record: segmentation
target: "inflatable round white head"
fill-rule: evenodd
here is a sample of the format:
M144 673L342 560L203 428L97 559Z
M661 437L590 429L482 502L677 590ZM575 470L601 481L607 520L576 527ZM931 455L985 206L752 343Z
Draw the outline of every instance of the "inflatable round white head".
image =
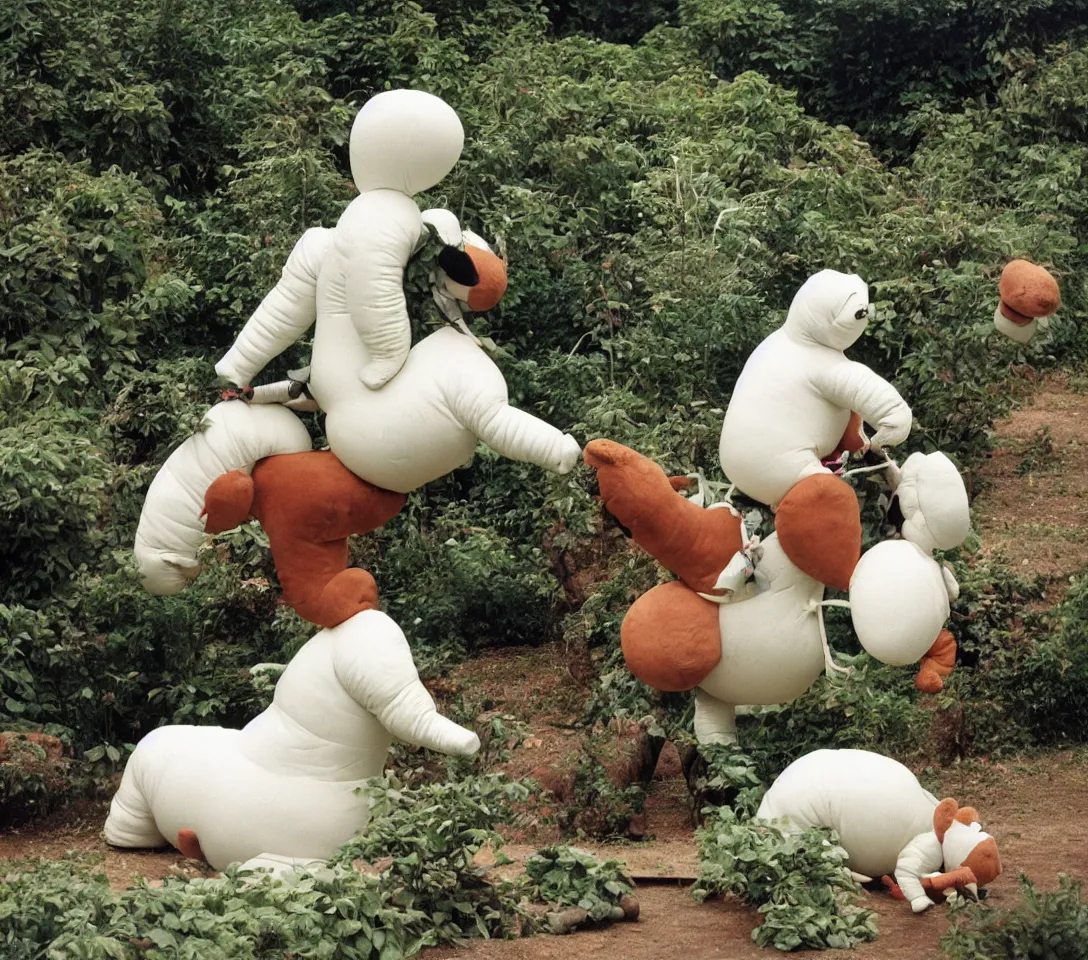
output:
M814 342L836 350L846 350L864 333L869 317L869 300L868 285L858 276L824 269L810 277L797 292L789 309L785 326L787 333L799 340Z
M418 90L393 90L377 94L365 103L354 120L350 137L350 162L353 179L360 192L381 189L395 190L411 196L435 186L451 171L459 158L464 144L464 130L456 112L440 98Z
M954 463L944 453L936 452L931 454L913 453L904 463L895 493L903 516L902 536L927 552L952 549L960 545L970 532L970 516L967 492L961 476Z
M877 660L890 665L901 666L917 662L933 645L950 613L949 596L939 564L916 545L906 540L890 540L881 542L863 554L852 575L849 590L851 617L855 631L864 649Z

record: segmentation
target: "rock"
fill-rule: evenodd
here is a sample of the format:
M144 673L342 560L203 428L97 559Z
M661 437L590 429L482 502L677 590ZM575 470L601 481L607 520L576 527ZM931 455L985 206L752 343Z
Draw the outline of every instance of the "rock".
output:
M628 921L638 921L640 914L640 904L636 896L630 894L624 896L620 902L620 906L623 912L623 918Z
M584 909L575 907L566 909L561 912L548 914L547 918L548 932L557 935L563 935L571 933L579 926L587 922L589 918L588 912Z

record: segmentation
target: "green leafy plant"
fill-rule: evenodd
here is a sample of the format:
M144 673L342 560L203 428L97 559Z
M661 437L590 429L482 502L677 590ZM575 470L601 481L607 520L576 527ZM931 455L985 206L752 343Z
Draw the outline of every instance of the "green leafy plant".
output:
M1017 476L1025 476L1030 474L1044 472L1054 467L1060 460L1054 448L1052 434L1049 426L1044 426L1034 434L1030 441L1025 445L1023 456L1016 469Z
M456 941L468 937L490 937L517 934L522 920L513 887L505 881L491 882L484 869L474 864L475 855L484 848L500 849L503 840L495 828L514 819L513 804L526 800L529 794L528 786L494 775L406 787L393 777L379 778L361 790L371 803L371 817L366 832L343 848L333 862L348 865L359 859L377 867L379 882L393 893L393 904L426 920L417 933L422 945Z
M9 863L0 881L0 940L11 960L31 960L42 956L79 957L88 960L134 960L156 950L181 957L264 960L305 953L347 960L404 960L428 946L456 943L469 938L517 935L525 917L520 894L509 882L490 882L473 861L482 847L502 844L494 827L512 818L510 803L525 799L526 787L491 776L404 790L393 778L373 781L365 790L375 804L367 833L346 845L327 868L281 880L231 867L220 878L166 878L160 887L142 881L118 894L82 860ZM368 861L361 872L352 865L359 859Z
M637 917L637 901L632 902L634 886L622 861L611 859L602 861L589 852L566 845L554 845L539 850L525 861L524 891L532 902L542 902L554 907L573 907L585 913L585 922L598 923L620 920L632 912Z
M861 890L846 865L847 856L834 834L811 828L798 835L786 834L773 824L741 819L728 807L720 807L697 835L701 871L691 893L700 902L711 896L732 895L758 908L765 920L751 932L753 941L762 947L770 945L785 951L801 948L846 948L875 939L878 933L875 914L857 904Z
M953 960L971 960L998 956L1014 960L1044 957L1048 960L1078 960L1083 957L1088 931L1088 907L1083 898L1081 882L1066 874L1059 874L1057 891L1039 892L1025 875L1020 877L1020 903L1009 908L996 908L955 895L949 898L952 927L941 939L941 952Z

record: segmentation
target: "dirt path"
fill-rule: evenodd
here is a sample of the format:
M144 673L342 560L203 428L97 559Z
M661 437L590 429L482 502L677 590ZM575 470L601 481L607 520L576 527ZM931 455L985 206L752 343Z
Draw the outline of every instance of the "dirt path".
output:
M1010 907L1018 901L1018 877L1023 871L1044 890L1056 887L1059 871L1088 880L1088 756L1061 754L1017 764L978 764L942 773L941 792L977 806L1001 850L1005 873L990 887L990 904ZM582 931L568 937L544 936L521 941L476 943L461 949L440 948L425 952L426 960L556 960L570 958L606 958L610 960L659 960L663 958L743 960L774 957L776 951L756 947L749 937L760 916L752 909L728 900L695 904L685 882L664 880L637 884L642 916L637 924L620 924L598 931ZM878 912L881 935L874 943L857 948L848 955L855 960L909 960L939 956L938 941L947 928L946 912L938 906L916 917L907 905L879 892L866 896L866 905ZM630 857L632 867L682 853L685 865L694 860L694 841L670 840L661 845L590 847L603 856ZM794 956L832 958L834 953L803 951Z
M995 426L995 450L980 472L981 492L974 504L984 554L999 558L1026 574L1040 573L1059 582L1088 564L1088 423L1088 389L1065 373L1047 378L1029 403Z

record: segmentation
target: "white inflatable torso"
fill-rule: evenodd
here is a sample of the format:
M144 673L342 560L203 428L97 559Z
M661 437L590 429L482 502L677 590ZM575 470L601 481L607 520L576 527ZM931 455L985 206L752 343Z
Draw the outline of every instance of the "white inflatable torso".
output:
M807 690L823 670L824 662L817 615L811 605L823 598L824 586L799 570L784 554L776 536L772 534L763 543L763 557L756 570L769 581L766 589L751 598L722 605L718 614L723 645L721 659L699 687L725 704L774 704L788 702Z
M246 861L267 851L291 857L327 858L367 823L368 804L353 792L363 781L319 780L253 762L247 757L246 732L215 727L169 726L154 731L140 742L147 759L140 765L138 785L155 809L155 824L164 837L176 842L179 830L188 829L196 833L207 861L218 870L235 861ZM379 764L373 774L382 772Z
M872 440L873 446L901 444L910 432L911 411L893 387L866 366L847 359L842 353L864 333L869 311L868 287L859 277L825 269L806 280L793 299L784 325L766 338L749 357L728 404L719 445L720 462L726 475L746 495L774 507L800 479L826 471L820 460L833 452L845 431L852 411L877 428Z
M732 483L746 495L766 504L776 505L797 481L814 472L821 472L820 460L832 452L848 426L850 411L837 406L820 393L808 372L844 360L841 353L820 345L794 342L781 327L764 340L752 353L738 379L726 411L719 449L722 468Z
M937 799L922 787L907 767L887 757L861 750L818 750L805 755L786 768L765 795L756 816L764 821L788 818L790 828L798 831L814 826L835 829L849 857L849 868L873 878L894 873L900 853L914 838L932 830Z
M478 441L474 423L506 407L507 388L500 370L481 348L454 327L441 328L414 345L398 376L377 391L360 384L354 373L365 360L365 348L343 316L319 316L311 372L310 390L326 414L325 428L330 448L352 473L377 486L405 494L470 462ZM537 421L547 431L555 429Z
M267 854L288 858L325 859L366 825L369 813L366 800L354 792L367 779L381 774L394 735L408 743L467 756L479 750L478 736L441 716L418 677L404 633L386 614L368 609L332 629L321 630L294 656L277 683L272 705L240 731L217 727L167 726L153 731L141 740L128 763L104 829L106 841L118 847L145 847L177 842L180 830L194 831L207 861L217 870Z

